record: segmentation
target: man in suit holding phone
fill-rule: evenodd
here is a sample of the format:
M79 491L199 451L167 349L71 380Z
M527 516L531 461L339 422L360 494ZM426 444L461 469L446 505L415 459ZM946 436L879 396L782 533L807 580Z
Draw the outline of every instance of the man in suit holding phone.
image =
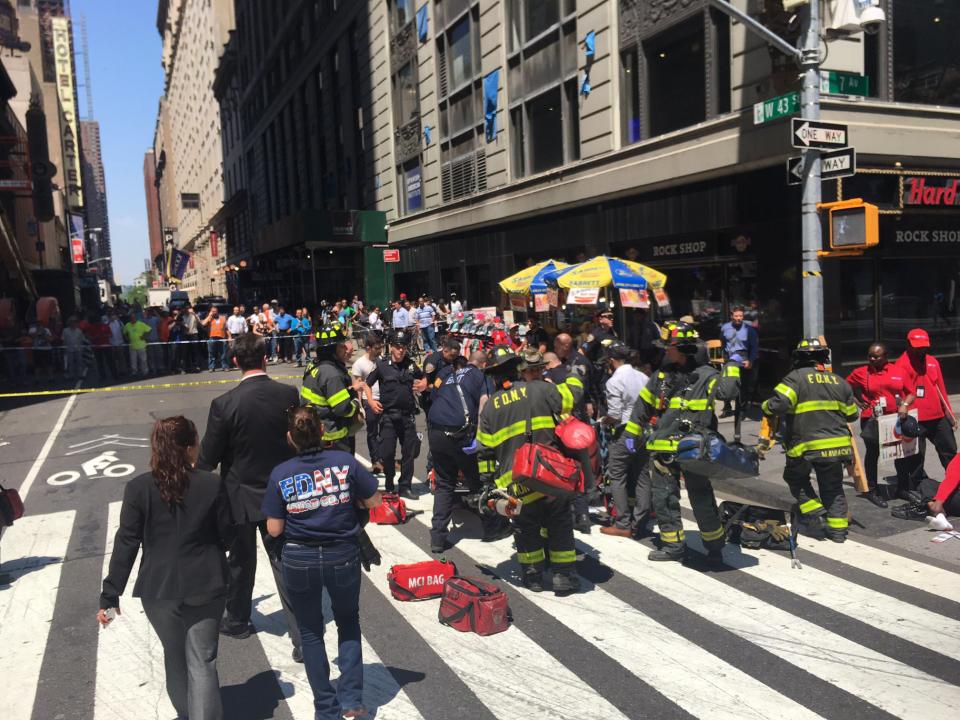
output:
M220 633L239 639L249 637L253 590L257 563L256 536L258 530L271 558L271 565L294 647L293 658L302 663L299 630L290 607L279 569L270 553L272 540L267 533L265 519L260 510L267 482L274 467L295 455L286 442L287 409L300 404L297 388L270 379L266 374L267 350L264 337L250 333L237 338L233 350L234 359L243 375L237 386L215 399L211 405L205 434L202 441L199 467L212 471L219 465L229 498L237 533L228 555L230 575L225 614L220 627Z

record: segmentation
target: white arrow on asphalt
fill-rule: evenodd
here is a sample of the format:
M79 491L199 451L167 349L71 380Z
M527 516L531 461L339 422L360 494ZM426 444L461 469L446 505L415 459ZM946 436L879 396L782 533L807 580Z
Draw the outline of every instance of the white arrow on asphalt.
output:
M818 127L811 127L809 122L805 122L797 128L795 135L804 145L809 147L811 142L826 143L834 145L846 145L846 131L837 129Z

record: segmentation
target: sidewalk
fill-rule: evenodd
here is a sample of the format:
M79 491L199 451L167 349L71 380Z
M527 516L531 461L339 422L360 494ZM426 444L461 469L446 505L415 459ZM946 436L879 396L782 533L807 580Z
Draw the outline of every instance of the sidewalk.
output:
M878 508L855 491L852 478L844 477L844 486L852 518L851 532L873 538L882 539L898 548L912 551L939 562L947 562L960 566L960 538L938 545L929 541L936 534L928 530L925 522L899 520L890 515L890 508L902 504L902 500L891 500L887 509ZM781 445L776 445L761 462L759 478L714 480L713 485L719 495L747 500L754 504L787 509L794 501L782 476L786 456ZM744 419L741 430L743 443L748 446L757 444L760 427L759 408L751 410L751 419ZM928 442L925 469L929 476L936 479L943 479L944 471L932 447ZM879 482L896 483L893 462L881 463L879 469ZM733 418L720 419L719 431L729 440L733 439ZM952 407L960 407L960 395L950 395ZM960 530L960 522L954 521L955 526ZM860 442L857 428L857 442Z

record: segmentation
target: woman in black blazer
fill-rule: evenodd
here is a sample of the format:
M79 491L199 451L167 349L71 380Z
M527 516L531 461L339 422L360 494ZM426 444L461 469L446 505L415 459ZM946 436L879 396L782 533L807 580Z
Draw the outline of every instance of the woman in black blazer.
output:
M167 692L179 717L194 720L221 720L223 716L217 671L218 627L224 608L228 578L225 549L229 545L232 520L223 481L215 474L194 469L199 455L199 440L195 424L181 415L157 421L152 434L151 473L140 475L126 485L108 576L104 582L97 619L105 628L120 611L118 598L124 591L139 549L143 548L142 561L132 596L140 598L146 615L164 647Z

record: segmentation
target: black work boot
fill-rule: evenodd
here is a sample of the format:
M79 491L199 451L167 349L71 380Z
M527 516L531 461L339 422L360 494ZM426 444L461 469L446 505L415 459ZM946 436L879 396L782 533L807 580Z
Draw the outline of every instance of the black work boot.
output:
M577 514L574 519L574 528L579 532L585 534L591 534L592 526L592 521L588 513L584 513L580 514Z
M543 574L541 570L533 568L525 569L522 572L522 582L523 586L533 592L539 593L544 591L543 580Z
M552 579L552 585L555 596L562 597L578 592L581 587L580 579L575 571L555 572Z
M707 564L713 567L722 567L724 563L723 559L722 550L721 548L709 548L706 557Z
M681 562L685 559L686 549L682 547L677 549L671 549L663 548L652 550L648 555L648 560L655 561L670 561Z
M838 543L844 543L847 537L846 533L838 532L826 532L825 537L829 540Z

